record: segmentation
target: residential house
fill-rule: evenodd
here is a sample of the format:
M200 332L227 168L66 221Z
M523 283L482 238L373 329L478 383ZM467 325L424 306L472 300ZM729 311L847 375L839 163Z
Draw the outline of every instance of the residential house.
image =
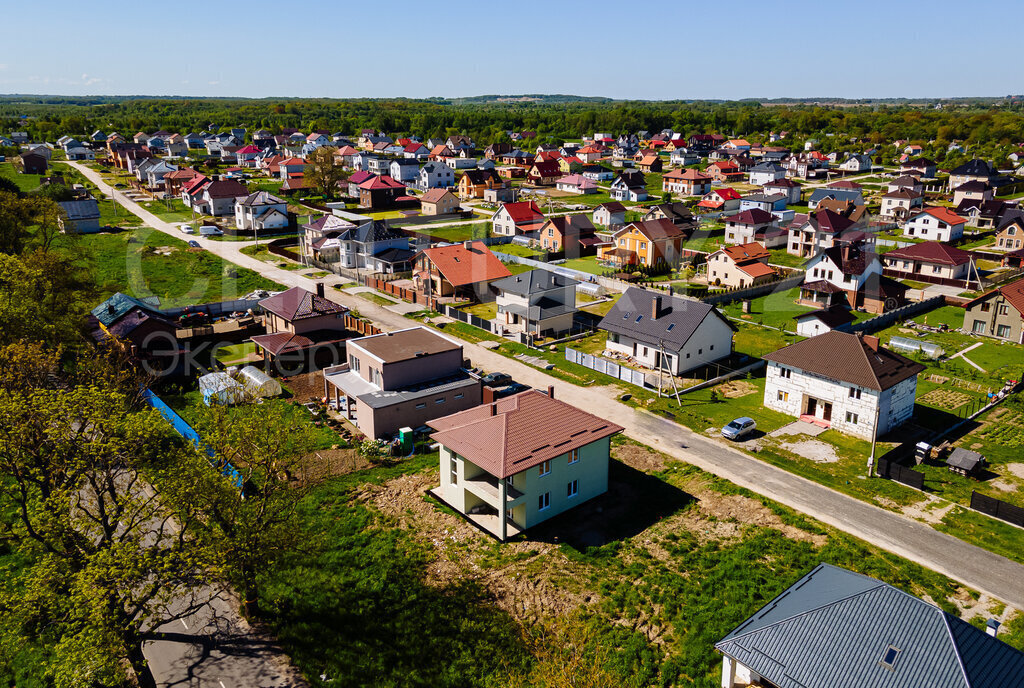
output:
M504 154L511 152L513 148L512 144L507 142L503 142L501 143L494 143L487 146L484 151L484 157L489 160L495 160L500 158Z
M491 217L492 233L496 235L511 236L527 234L533 234L539 231L545 221L545 217L534 201L518 201L520 202L502 203Z
M740 210L759 209L769 212L780 211L784 211L786 206L786 196L783 194L773 194L755 193L741 197L739 207Z
M526 168L533 164L535 158L534 154L525 152L519 149L515 149L509 153L505 154L501 157L501 164L506 165L517 166Z
M839 165L839 169L849 173L853 173L870 172L872 168L872 162L869 156L861 154L851 154Z
M428 424L437 431L430 436L440 447L441 485L430 493L482 529L503 541L607 492L611 436L621 431L621 427L554 398L553 386L546 392L530 390L453 415L432 420Z
M374 157L367 160L366 166L366 170L375 175L390 175L391 159L386 157Z
M263 310L266 334L252 336L251 340L263 358L265 370L283 374L292 373L298 369L318 368L336 362L339 355L343 355L344 343L348 336L345 326L345 319L348 314L347 308L326 298L323 283L319 282L315 294L297 286L262 300L258 303Z
M610 186L609 195L613 200L622 201L640 202L647 199L646 181L642 172L635 170L623 170L613 181Z
M674 169L662 176L662 191L683 196L702 196L711 190L712 178L692 168Z
M660 173L663 169L663 162L660 156L656 153L648 153L641 158L637 163L637 166L640 171L644 173Z
M601 245L598 250L598 259L617 267L643 265L651 267L663 264L676 267L680 262L682 246L688 236L686 229L678 226L668 219L661 219L634 222L624 225L612 234L612 242L606 245Z
M167 174L174 172L178 170L177 166L162 160L151 159L153 164L147 166L144 171L144 181L150 189L162 189L165 185L164 181Z
M482 396L482 382L463 368L464 353L461 344L429 328L415 327L347 340L347 362L324 369L324 393L340 412L370 438L384 438L394 436L403 428L417 428L436 418L479 406Z
M917 209L923 208L924 203L923 194L904 189L883 194L880 212L881 217L896 222L902 222Z
M93 233L100 231L100 213L98 202L93 197L88 199L57 202L62 212L57 219L62 232L78 234Z
M516 197L516 189L508 185L502 187L486 188L483 192L483 199L485 203L493 204L497 204L505 202L513 202Z
M948 182L948 189L953 190L967 182L974 181L990 184L997 175L991 164L984 160L975 158L951 170Z
M1016 250L1024 247L1024 216L1020 215L1014 215L1009 217L1000 224L997 231L995 239L995 247L1001 250Z
M201 176L195 178L183 187L182 198L185 204L201 214L216 216L232 215L234 212L235 200L249 196L248 188L236 180L210 179Z
M560 191L582 195L583 194L596 193L598 189L595 181L588 179L580 174L573 174L561 178L556 181L556 188Z
M714 183L724 184L742 182L744 175L737 164L729 160L723 160L710 163L704 170L704 174L710 177Z
M428 190L420 197L421 209L422 214L430 216L439 215L445 215L458 212L460 209L460 201L456 196L446 189L438 188L433 188Z
M677 226L689 232L696 229L698 223L695 219L690 208L686 203L680 202L658 204L650 207L641 219L645 221L667 219Z
M958 215L966 218L967 225L981 229L997 228L1020 212L1015 202L997 200L980 202L976 201L965 201L959 204L955 210Z
M785 196L787 205L800 203L802 187L797 181L785 177L762 185L762 192L769 195L781 194Z
M670 154L669 159L670 165L682 167L693 165L700 163L701 159L699 154L684 147L674 149Z
M392 178L403 183L411 183L417 181L419 177L419 164L417 160L413 158L399 158L391 161L389 171Z
M404 147L402 153L403 157L410 159L419 160L427 158L431 152L424 144L417 142L411 142Z
M900 166L900 174L931 179L935 177L937 173L937 164L933 160L923 157L919 157L902 163Z
M190 168L181 168L165 174L163 179L165 193L174 197L180 197L182 185L200 175L196 170Z
M486 189L501 189L508 188L509 184L499 176L494 169L479 169L465 171L458 181L458 189L459 197L463 199L482 198Z
M26 174L41 175L45 174L48 168L48 159L43 155L36 152L21 153L16 163L16 165L21 173Z
M895 249L882 256L886 274L895 278L937 283L967 284L978 277L972 254L967 251L934 241L929 241Z
M863 193L860 189L849 189L824 187L813 190L808 200L808 208L812 210L816 209L818 204L823 200L829 199L850 201L857 205L865 205Z
M847 235L859 233L853 220L829 210L820 210L816 212L798 215L788 227L788 253L804 257L813 256L821 251L841 243L849 243L850 239L844 240Z
M966 304L963 325L963 330L979 335L990 336L1020 344L1024 343L1024 279L1020 279L987 292Z
M966 220L955 213L952 209L942 206L936 207L926 207L908 216L904 225L904 234L909 237L919 237L935 241L944 242L954 241L962 238Z
M546 186L555 184L562 174L557 162L552 159L547 161L537 161L529 168L526 179L535 186Z
M419 177L415 185L420 191L425 191L431 188L451 188L455 183L454 170L443 162L437 161L425 163L419 172Z
M475 148L473 140L470 136L462 135L451 135L446 139L445 143L450 149L457 152L463 150L471 151Z
M340 267L351 269L366 269L387 274L410 270L413 253L410 249L409 238L400 230L389 227L384 220L374 220L350 227L335 235L338 243L338 263Z
M492 286L496 291L497 320L507 331L528 333L537 336L560 336L571 331L576 310L575 299L576 280L547 270L536 269L495 281Z
M870 312L881 313L902 305L902 296L895 295L896 301L886 302L886 298L894 297L888 281L881 280L883 267L878 255L859 244L842 244L822 251L807 261L804 265L806 283L823 281L846 292L847 301L851 308L859 308Z
M846 332L850 330L852 323L856 321L856 318L845 303L797 314L793 318L796 322L796 334L805 337L813 337L834 330Z
M303 176L305 170L308 165L306 161L297 157L289 157L278 162L279 175L281 179L287 179L293 177Z
M623 224L625 220L626 209L620 202L610 202L598 205L595 209L592 216L594 224L606 227Z
M767 264L771 254L760 243L750 242L723 248L713 252L707 256L706 269L706 277L709 285L731 288L742 288L770 281L776 277L776 270Z
M95 154L93 150L80 146L67 148L65 151L65 157L67 160L78 161L84 161L95 160Z
M1014 688L1024 672L1024 654L996 637L999 623L991 619L984 630L937 606L880 581L826 564L819 565L715 644L723 655L721 685L725 688L753 686L844 686L904 688L931 686L950 688Z
M832 331L795 343L764 356L768 363L763 404L767 408L857 437L868 439L891 432L913 416L918 374L926 367L881 346L877 337Z
M629 287L601 321L598 328L608 333L606 350L629 357L641 366L664 370L674 375L678 375L729 356L732 352L732 340L735 329L715 307L695 299Z
M750 169L748 181L751 185L763 186L786 178L786 169L781 165L775 162L766 161L758 164Z
M590 144L579 149L576 153L576 157L580 159L585 164L595 162L603 157L604 153L602 148L594 144Z
M235 199L235 225L237 229L245 231L251 230L257 232L271 230L284 229L288 227L290 222L287 207L287 202L265 191L259 191L242 198Z
M303 255L322 262L331 263L339 262L340 245L339 237L357 225L332 214L323 216L302 226L300 236L300 244Z
M730 211L739 209L741 195L737 191L730 187L722 187L710 191L703 196L697 206L708 211Z
M359 198L359 185L375 176L367 171L357 170L351 174L347 180L341 182L341 187L345 192L347 196Z
M771 213L761 208L752 208L724 218L725 227L725 240L728 245L743 245L758 241L758 237L761 237L761 244L765 243L766 233L773 229L779 229L778 218ZM786 244L786 232L773 232L772 248L780 242L775 236L781 237L781 246Z
M596 227L585 214L555 216L546 220L539 231L537 240L545 250L555 253L564 252L565 257L574 258L583 255L593 255L597 246L604 242L596 237Z
M361 207L372 209L379 209L393 207L402 199L406 197L406 186L388 175L375 175L359 184L359 198Z
M995 190L985 182L975 181L970 181L962 184L954 189L953 203L958 205L964 201L975 201L979 202L994 200Z
M419 292L435 298L461 297L479 300L491 300L493 293L489 283L511 275L509 271L482 241L466 241L462 243L445 246L437 246L420 251L415 257L413 280Z

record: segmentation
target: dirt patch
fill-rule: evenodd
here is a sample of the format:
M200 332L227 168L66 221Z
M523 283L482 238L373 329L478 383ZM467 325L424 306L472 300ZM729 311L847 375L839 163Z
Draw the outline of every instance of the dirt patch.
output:
M168 256L174 253L177 249L171 246L158 246L152 248L152 253L156 255L164 256Z
M958 608L962 620L968 621L979 616L985 619L993 618L1001 623L1005 623L1015 613L1014 609L984 594L980 594L976 600L965 588L958 588L957 592L947 598Z
M757 387L751 383L745 380L734 380L719 385L714 388L725 398L737 398L753 394L758 391Z
M910 505L899 507L899 510L905 515L916 520L931 524L940 524L942 520L955 505L952 503L929 496L924 500Z
M1006 465L1006 469L1013 475L1019 478L1024 479L1024 463L1010 463Z
M1014 492L1018 489L1017 485L1011 484L999 479L989 482L990 486L998 490L1006 492Z
M935 389L922 396L919 400L929 404L941 408L953 410L960 407L972 400L971 396L959 391L943 389Z
M644 446L629 443L612 447L611 453L612 457L633 468L648 473L663 470L666 466L667 456Z
M315 485L327 478L341 475L370 467L370 462L359 455L356 449L340 449L324 449L318 450L304 457L300 462L297 477L300 481Z
M310 401L319 401L324 395L324 381L322 372L317 372L305 373L282 379L282 382L293 395L295 401L302 403Z
M488 568L486 558L495 541L464 519L442 511L426 499L427 491L440 482L434 472L400 476L382 485L366 485L357 498L372 504L402 527L416 530L421 540L432 547L435 555L427 569L427 582L440 587L467 577L485 586L494 596L496 604L521 620L533 620L542 615L561 614L598 599L598 594L581 588L582 575L578 568L557 550L557 544L527 540L500 544L502 556L513 561L500 568ZM536 565L543 556L543 566Z
M834 448L829 444L816 440L809 439L798 442L781 444L785 449L817 463L830 463L837 462L841 459L836 453Z

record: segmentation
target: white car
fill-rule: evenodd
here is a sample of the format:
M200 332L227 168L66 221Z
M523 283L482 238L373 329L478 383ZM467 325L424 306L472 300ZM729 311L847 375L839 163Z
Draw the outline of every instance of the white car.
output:
M223 235L223 231L215 226L204 226L200 228L200 234L203 236L218 236Z
M186 234L194 234L194 229L191 225L187 223L182 223L179 227L182 232Z

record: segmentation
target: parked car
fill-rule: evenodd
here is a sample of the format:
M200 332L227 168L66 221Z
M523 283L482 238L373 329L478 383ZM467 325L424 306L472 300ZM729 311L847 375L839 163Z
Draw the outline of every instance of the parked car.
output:
M513 383L495 393L497 397L505 397L510 396L529 390L530 386L519 383Z
M188 246L194 248L201 248L201 245L195 240L191 240L188 242Z
M216 226L207 225L200 228L200 234L204 236L219 236L225 233Z
M512 383L512 379L509 374L501 372L492 372L482 377L481 380L485 386L498 387Z
M179 227L182 232L188 234L194 234L194 229L191 224L187 223L182 223Z
M753 432L756 428L756 421L748 417L740 417L732 421L722 428L721 435L729 440L739 440Z

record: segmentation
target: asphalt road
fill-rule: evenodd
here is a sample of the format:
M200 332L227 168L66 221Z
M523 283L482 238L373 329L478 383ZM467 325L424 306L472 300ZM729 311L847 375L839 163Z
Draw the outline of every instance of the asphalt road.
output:
M474 364L488 370L500 370L510 373L516 380L542 389L555 385L556 397L623 425L627 436L808 515L827 524L947 576L1024 611L1024 566L931 528L908 517L868 504L763 462L720 441L698 435L686 428L616 401L612 388L584 388L562 382L541 370L470 343L463 344ZM243 242L222 242L199 239L202 246L232 262L261 272L265 276L286 285L315 289L316 281L239 253ZM410 321L398 314L360 298L336 291L331 298L355 309L385 329L409 327ZM180 238L181 232L134 203L128 202L123 205L151 226ZM69 162L107 193L111 191L97 173L79 164ZM332 284L343 280L333 275L322 281Z

